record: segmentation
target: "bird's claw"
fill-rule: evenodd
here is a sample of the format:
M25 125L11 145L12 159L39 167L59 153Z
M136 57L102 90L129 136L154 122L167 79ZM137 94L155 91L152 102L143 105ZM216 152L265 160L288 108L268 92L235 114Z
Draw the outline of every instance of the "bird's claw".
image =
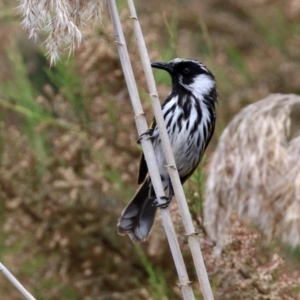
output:
M172 197L163 196L158 199L154 199L152 205L153 207L166 208L167 208L172 199Z
M153 129L149 129L147 130L142 134L140 135L138 140L137 141L138 144L140 144L142 139L146 139L147 140L152 138Z

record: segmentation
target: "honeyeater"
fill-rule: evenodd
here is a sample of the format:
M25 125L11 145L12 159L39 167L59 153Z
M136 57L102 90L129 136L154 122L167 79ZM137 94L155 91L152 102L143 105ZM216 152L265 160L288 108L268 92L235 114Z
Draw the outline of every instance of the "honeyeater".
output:
M180 179L182 184L188 179L197 167L210 141L214 131L216 118L215 107L218 96L216 86L215 78L205 65L196 60L190 59L176 58L167 63L161 62L155 62L151 64L153 68L161 69L166 71L170 74L172 81L172 90L162 105L162 111ZM139 243L145 240L149 233L153 224L157 207L166 208L174 195L173 189L166 166L166 162L158 129L155 120L152 125L145 135L152 140L154 150L162 182L167 195L158 201L152 186L146 162L143 154L141 157L138 178L139 188L129 203L125 208L122 213L118 223L118 233L122 235L128 234L134 243Z

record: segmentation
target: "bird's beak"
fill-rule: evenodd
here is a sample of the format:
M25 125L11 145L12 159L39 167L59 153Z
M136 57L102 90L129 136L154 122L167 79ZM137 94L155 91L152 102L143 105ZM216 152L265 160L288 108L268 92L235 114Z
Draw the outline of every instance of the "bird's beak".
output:
M161 69L166 71L170 73L173 73L174 69L173 68L169 63L159 62L154 62L150 65L154 68Z

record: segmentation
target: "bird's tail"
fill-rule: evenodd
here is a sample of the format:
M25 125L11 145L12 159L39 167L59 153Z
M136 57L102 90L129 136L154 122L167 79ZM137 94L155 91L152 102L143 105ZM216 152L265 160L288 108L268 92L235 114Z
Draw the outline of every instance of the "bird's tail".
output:
M149 199L149 185L148 180L145 180L134 196L130 202L125 208L122 213L117 225L118 229L118 234L123 235L128 234L134 243L139 243L145 240L149 233L153 224L155 216L156 211L156 207L152 207L152 200Z

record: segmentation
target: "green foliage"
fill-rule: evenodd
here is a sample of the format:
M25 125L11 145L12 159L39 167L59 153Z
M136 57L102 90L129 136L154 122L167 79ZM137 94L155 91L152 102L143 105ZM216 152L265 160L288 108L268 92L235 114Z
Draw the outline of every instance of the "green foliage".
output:
M163 72L159 70L155 71L154 70L155 81L159 84L164 84L170 86L171 86L171 79L168 73L167 72Z
M176 299L179 297L173 293L170 288L164 276L164 272L158 266L154 267L149 259L140 246L135 246L137 252L138 252L141 262L147 273L148 277L148 282L150 286L149 292L151 296L154 300L159 300Z
M60 91L71 104L74 111L78 120L82 126L87 126L89 121L86 107L86 103L84 99L83 92L80 80L77 72L76 71L75 63L73 59L65 57L58 62L54 69L45 69L45 71L48 76L53 87L58 91Z
M239 49L233 45L228 45L226 48L226 52L231 63L235 68L237 72L239 72L240 76L241 74L247 82L251 82L251 77L248 71L248 69L245 63L243 55Z
M53 299L51 295L47 295L44 291L56 289L59 293L63 299L78 300L82 299L76 292L72 287L63 285L58 280L48 279L49 280L44 280L42 281L39 289L32 292L38 300L39 299L45 300L49 300ZM35 274L31 274L32 277Z
M254 23L257 27L258 31L269 45L275 47L281 51L286 52L287 49L286 44L291 37L296 34L299 34L300 30L299 24L288 21L282 12L282 11L275 7L273 7L273 15L271 19L270 17L267 23L266 19L257 16L253 18Z
M205 184L206 178L205 174L204 167L206 163L206 156L204 156L201 162L184 187L185 192L189 206L190 211L192 218L198 225L201 233L207 234L204 227L203 204L204 199L203 197L205 189Z
M163 13L163 18L167 31L169 37L168 44L168 49L165 49L165 52L163 53L164 57L164 61L170 60L170 59L178 56L177 47L176 48L177 43L178 27L179 22L177 14L174 14L172 17L171 22L170 22L166 13ZM170 58L165 56L169 56L170 54Z
M207 56L211 58L213 57L213 46L209 33L208 28L204 20L202 19L201 18L199 22L201 30L201 31L203 38L204 43L201 43L201 54Z
M37 133L35 129L36 127L43 119L48 118L48 113L39 106L35 100L37 94L33 88L28 78L22 58L19 52L15 49L11 49L8 53L8 58L11 63L14 80L12 81L3 81L0 87L1 104L5 107L13 110L16 112L20 113L24 121L22 128L28 136L40 162L43 162L47 156L47 148L43 134Z
M176 14L172 16L171 21L169 16L164 13L163 14L163 19L167 32L167 43L168 47L162 47L159 45L157 45L157 48L159 48L160 55L162 61L169 61L174 58L178 57L177 49L176 44L177 44L178 24L179 22L178 17ZM157 71L158 72L154 72L155 76L155 79L158 84L165 84L169 86L171 86L171 81L170 76L167 72L163 72Z
M284 245L283 247L283 251L286 258L292 264L296 266L298 270L299 268L300 270L300 246L293 248L288 245Z

